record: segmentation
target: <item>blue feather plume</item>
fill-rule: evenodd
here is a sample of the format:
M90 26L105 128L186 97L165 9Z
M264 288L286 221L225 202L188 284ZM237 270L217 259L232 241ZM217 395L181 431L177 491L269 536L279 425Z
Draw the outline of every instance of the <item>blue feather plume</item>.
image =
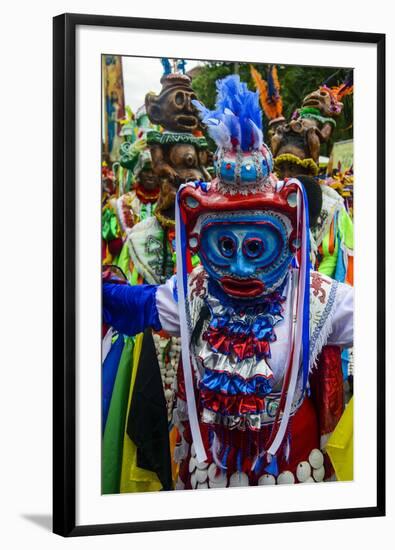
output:
M170 62L168 58L161 58L161 62L164 70L164 75L170 74L171 72L171 66Z
M217 89L216 107L213 111L208 109L197 100L193 100L193 104L198 110L203 123L207 125L208 131L218 146L226 148L239 146L244 152L253 149L258 149L263 143L262 114L259 103L259 93L250 91L245 83L240 81L239 75L231 75L218 81L216 85Z

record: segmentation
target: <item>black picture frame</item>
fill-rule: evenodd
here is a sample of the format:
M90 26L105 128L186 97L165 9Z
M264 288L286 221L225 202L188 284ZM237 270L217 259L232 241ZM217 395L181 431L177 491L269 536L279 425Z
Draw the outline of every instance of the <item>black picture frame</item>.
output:
M63 536L76 536L215 527L381 516L385 515L385 34L246 25L77 14L64 14L53 18L53 258L53 532ZM377 44L377 241L377 340L377 505L372 507L231 516L90 525L76 525L76 347L76 256L76 76L76 29L78 25L106 27L198 32L239 35Z

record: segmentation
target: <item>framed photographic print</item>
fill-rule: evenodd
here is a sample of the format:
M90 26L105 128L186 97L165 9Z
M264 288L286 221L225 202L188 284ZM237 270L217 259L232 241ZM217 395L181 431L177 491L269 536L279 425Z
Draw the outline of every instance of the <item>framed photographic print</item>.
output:
M54 17L54 533L70 536L377 516L385 514L385 35L376 34L73 14Z

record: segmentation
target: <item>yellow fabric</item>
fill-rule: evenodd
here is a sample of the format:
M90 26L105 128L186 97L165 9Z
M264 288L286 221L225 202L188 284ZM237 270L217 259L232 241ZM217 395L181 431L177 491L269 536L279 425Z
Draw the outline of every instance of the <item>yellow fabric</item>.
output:
M171 462L172 472L172 476L173 482L176 482L178 477L179 471L179 464L174 461L174 453L178 438L179 438L179 434L178 430L176 426L173 426L172 430L171 430L169 435L170 445L170 451L172 459Z
M120 487L120 493L156 491L162 490L162 485L154 472L137 467L137 448L126 432L126 426L125 428L123 450L121 480ZM134 385L138 368L139 358L141 353L143 334L141 333L136 338L133 357L133 365L132 376L129 395L127 411L127 419L129 414Z
M345 208L343 208L339 213L335 229L334 242L334 252L330 251L331 244L330 231L327 232L324 237L322 243L322 251L323 257L318 269L319 272L334 278L338 259L338 255L343 253L339 248L339 240L348 252L352 253L354 246L354 239L353 222ZM351 264L348 274L348 262L352 261L352 256L348 255L348 261L346 267L347 276L346 280L349 284L353 284L353 267Z
M326 450L329 456L335 471L337 479L340 481L353 481L353 397L346 407L340 420L329 440L326 447Z
M131 274L129 268L129 253L128 246L127 242L125 242L122 247L121 251L117 260L117 266L121 269L128 279L130 283L131 281Z
M110 252L109 251L108 245L106 242L106 257L102 260L103 265L109 265L112 263L113 259L113 258Z

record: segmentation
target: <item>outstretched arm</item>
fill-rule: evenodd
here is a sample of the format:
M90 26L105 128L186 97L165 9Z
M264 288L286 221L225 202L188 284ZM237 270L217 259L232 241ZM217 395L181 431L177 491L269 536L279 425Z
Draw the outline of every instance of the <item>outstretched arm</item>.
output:
M106 324L114 327L117 331L130 336L143 332L148 326L156 330L165 330L173 335L179 335L179 325L178 308L174 294L174 278L163 285L140 285L132 286L128 284L103 283L103 319Z
M121 333L131 336L144 331L146 327L151 327L157 330L161 329L155 298L157 289L157 285L141 285L135 286L112 283L103 283L103 319L105 323L112 326Z
M338 289L334 306L334 312L332 320L332 331L328 338L328 344L340 346L346 348L353 347L353 324L354 302L354 296L353 287L343 283L338 283Z

